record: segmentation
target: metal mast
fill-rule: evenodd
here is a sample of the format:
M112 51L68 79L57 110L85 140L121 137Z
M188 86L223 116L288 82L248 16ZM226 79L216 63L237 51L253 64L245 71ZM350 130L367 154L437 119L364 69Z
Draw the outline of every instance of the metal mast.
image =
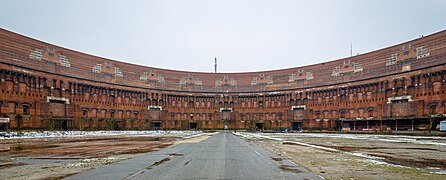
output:
M217 73L217 57L215 57L215 62L214 66L215 70L215 73Z
M352 42L350 45L350 57L352 57Z

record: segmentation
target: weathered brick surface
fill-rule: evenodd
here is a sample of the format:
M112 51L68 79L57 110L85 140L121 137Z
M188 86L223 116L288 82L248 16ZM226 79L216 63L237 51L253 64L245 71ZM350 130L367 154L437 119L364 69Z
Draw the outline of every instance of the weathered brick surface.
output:
M0 115L10 117L12 128L109 129L149 129L159 122L164 129L187 129L195 126L200 129L238 128L251 129L262 127L266 129L290 128L297 123L304 128L327 129L363 124L398 123L395 121L417 120L416 124L422 124L432 116L437 121L445 118L446 30L431 35L365 54L314 65L272 71L241 73L203 73L179 71L140 66L93 56L32 39L1 29L0 34ZM148 110L148 106L161 108L157 110Z

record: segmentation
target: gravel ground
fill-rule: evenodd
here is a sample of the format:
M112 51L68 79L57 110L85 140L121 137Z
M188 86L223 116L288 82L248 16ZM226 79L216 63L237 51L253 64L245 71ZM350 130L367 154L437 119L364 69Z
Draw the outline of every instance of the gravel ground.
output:
M327 179L446 179L446 137L405 136L385 135L345 134L339 134L291 133L287 134L281 133L236 133L236 134L261 145L267 149L292 161Z
M69 131L65 132L61 131L47 131L45 132L15 132L1 133L3 138L0 141L0 179L61 179L88 170L138 156L144 153L155 151L168 147L173 144L184 141L191 141L201 137L204 133L197 131L131 131L89 132Z

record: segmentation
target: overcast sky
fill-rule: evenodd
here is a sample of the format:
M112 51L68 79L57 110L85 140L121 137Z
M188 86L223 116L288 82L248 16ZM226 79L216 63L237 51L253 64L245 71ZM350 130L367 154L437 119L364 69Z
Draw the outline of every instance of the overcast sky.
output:
M446 29L446 0L344 0L340 1L332 0L321 1L317 0L139 0L133 0L51 0L1 0L0 5L0 27L28 36L51 43L86 53L126 62L161 68L206 72L213 72L214 56L218 57L218 72L234 72L268 70L301 66L350 56L350 43L353 43L353 54L363 53L378 49Z

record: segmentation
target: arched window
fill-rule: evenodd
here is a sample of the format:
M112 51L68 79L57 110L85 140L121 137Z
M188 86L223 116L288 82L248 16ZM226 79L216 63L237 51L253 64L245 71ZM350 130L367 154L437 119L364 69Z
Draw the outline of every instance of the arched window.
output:
M281 112L278 113L279 117L279 120L282 120L283 118L283 113Z
M209 120L212 120L212 114L210 112L208 115Z
M30 105L26 104L24 104L23 107L23 114L26 115L30 115Z
M345 110L341 110L340 113L340 118L345 118Z
M85 118L89 117L88 116L88 110L87 109L83 109L82 112L82 116Z
M320 111L316 111L315 114L316 112L316 119L321 119L321 115L320 117L321 113Z
M432 114L436 114L436 107L438 106L434 105L430 105L429 113Z
M134 119L138 119L138 117L139 113L136 111L134 112L133 113L133 117Z

